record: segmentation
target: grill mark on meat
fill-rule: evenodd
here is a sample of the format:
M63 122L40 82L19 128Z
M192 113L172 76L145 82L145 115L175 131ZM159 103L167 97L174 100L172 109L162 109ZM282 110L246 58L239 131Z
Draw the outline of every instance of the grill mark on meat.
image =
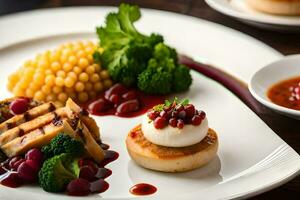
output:
M45 133L45 131L43 127L42 127L40 129L39 127L39 131L42 132L40 133L44 135Z
M24 135L25 133L25 131L23 129L19 128L18 133L18 134L20 137Z
M60 116L54 111L53 114L54 116L52 120L52 123L56 126L62 125L63 123Z
M50 112L54 111L56 108L54 104L52 103L50 103L48 110Z

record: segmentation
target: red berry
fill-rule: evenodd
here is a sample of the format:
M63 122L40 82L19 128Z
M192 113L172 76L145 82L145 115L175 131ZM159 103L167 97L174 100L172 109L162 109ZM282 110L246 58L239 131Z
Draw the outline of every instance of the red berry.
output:
M129 91L123 94L122 97L124 100L131 100L136 98L137 96L136 91L132 90L130 91Z
M194 105L190 104L188 104L185 108L186 113L187 117L192 118L193 117L195 113L195 109Z
M203 111L199 111L199 115L202 120L206 117L206 113Z
M97 100L92 102L88 107L88 111L93 114L96 114L100 112L104 112L108 110L114 106L110 103L112 102L110 102L105 99L101 98Z
M177 110L173 110L171 114L172 117L176 118L177 117L179 112Z
M32 160L36 162L41 164L43 162L43 158L44 156L40 149L35 148L30 150L26 153L25 158L25 159L30 160Z
M177 126L180 130L181 129L183 128L185 124L183 120L182 119L178 119L177 122Z
M166 119L170 118L169 117L169 116L168 112L163 110L163 111L160 112L160 116Z
M178 105L177 107L176 105L176 110L179 112L183 110L184 110L184 106L182 105Z
M80 168L79 178L82 178L88 181L93 181L95 180L95 176L96 174L93 168L87 165Z
M18 114L22 114L28 110L28 100L24 98L20 98L18 99L17 99L11 102L10 107L10 111L11 109L12 114L16 115Z
M95 174L96 178L101 179L99 178L104 179L106 178L112 174L112 171L110 169L104 168L99 168L97 173L96 176Z
M116 105L118 105L120 101L120 96L117 94L113 94L109 97L109 101Z
M92 182L90 186L90 191L93 193L101 193L105 191L109 188L109 184L105 181L103 179L99 179L99 180Z
M24 180L25 181L33 182L37 179L38 171L39 170L37 170L31 166L31 164L27 163L31 160L28 160L20 164L20 166L19 166L17 171L20 178Z
M112 94L116 94L121 95L126 92L127 88L123 85L119 83L115 84L106 91L105 90L105 94L104 95L105 99L109 100L109 99Z
M15 188L19 187L23 184L23 180L19 177L17 173L10 173L8 176L1 180L1 184L9 187Z
M147 115L149 119L154 120L157 116L158 118L159 113L155 111L151 110L153 111L148 112Z
M192 119L191 121L192 125L197 126L201 124L202 120L202 119L199 115L195 115Z
M117 113L121 114L130 113L138 110L140 106L139 100L135 99L133 100L126 101L120 104L117 108Z
M75 179L70 182L67 187L67 191L68 195L77 196L85 196L89 194L90 192L90 184L87 180L80 178L76 179Z
M169 121L169 125L175 128L176 126L177 128L177 119L175 118L171 118Z
M10 166L11 170L16 171L17 171L18 167L24 162L27 161L26 160L22 158L17 160L13 162L12 161L11 159Z
M181 119L185 119L186 115L186 114L185 110L183 110L179 112L177 116L177 117Z
M28 165L33 169L38 171L41 167L41 163L38 162L33 160L27 160L25 161L27 165Z
M18 161L22 159L22 157L20 156L14 156L16 157L12 157L9 162L8 167L9 165L9 169L16 170L17 169L16 164Z
M165 127L167 125L166 121L167 122L165 118L161 117L157 117L154 121L153 123L155 128L157 129L161 129Z

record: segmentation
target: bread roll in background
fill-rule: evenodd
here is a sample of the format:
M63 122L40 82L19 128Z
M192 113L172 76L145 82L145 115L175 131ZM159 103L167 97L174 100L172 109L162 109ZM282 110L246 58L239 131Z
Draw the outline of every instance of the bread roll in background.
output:
M271 14L282 15L300 15L300 0L246 0L246 1L250 7L254 8L256 10L267 13Z

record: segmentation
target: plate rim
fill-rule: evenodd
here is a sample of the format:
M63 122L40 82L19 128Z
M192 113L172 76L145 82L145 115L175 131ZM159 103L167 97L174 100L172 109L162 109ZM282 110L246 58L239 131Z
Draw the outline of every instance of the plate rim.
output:
M264 18L252 15L251 14L238 11L232 7L228 1L229 0L221 0L222 1L226 2L228 5L228 7L224 7L220 1L220 0L210 0L205 0L208 5L217 11L223 14L231 17L240 19L242 20L264 24L273 25L279 25L289 27L299 27L300 25L300 21L299 23L300 17L299 15L299 21L293 20L289 21L286 19L282 19L278 21L278 18L280 18L280 16L275 16L277 17L277 21L276 19L272 20L272 18ZM272 15L269 16L272 17Z
M213 25L228 29L231 31L238 33L242 36L247 37L261 46L263 46L269 50L273 52L278 54L278 56L282 55L269 46L252 37L233 29L228 27L211 22L201 19L195 17L178 14L166 11L162 11L150 9L146 9L148 10L171 13L176 15L188 17L191 17L197 20L204 21ZM252 191L250 191L246 194L237 194L237 196L232 198L242 197L240 195L244 196L245 195L249 195L248 197L267 191L273 188L283 184L291 179L296 176L299 172L300 167L299 165L299 169L292 173L292 175L283 178L283 181L277 182L275 183L277 184L271 184L271 186L270 187L266 186L263 188L258 190ZM26 39L22 41L18 41L7 46L15 45L19 43L20 42L25 42L32 39ZM282 143L288 146L290 151L294 151L285 141L281 139ZM53 10L58 8L56 8L52 8L50 9L42 9L37 11ZM115 8L117 7L112 7L100 6L103 8ZM42 37L34 38L36 39L40 39L44 38L43 35ZM27 11L26 13L33 12L31 11ZM48 37L53 36L55 35L48 35ZM67 9L65 8L59 8L60 9ZM96 7L94 6L88 6L91 7ZM18 13L18 15L21 14L23 13ZM155 195L153 198L155 199ZM1 17L0 20L2 19ZM65 33L68 34L70 33Z

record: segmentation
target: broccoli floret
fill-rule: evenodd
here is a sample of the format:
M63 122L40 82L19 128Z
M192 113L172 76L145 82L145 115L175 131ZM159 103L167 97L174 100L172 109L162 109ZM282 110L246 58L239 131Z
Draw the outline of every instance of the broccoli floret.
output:
M173 80L173 84L172 88L174 92L179 92L187 90L190 86L192 82L192 78L190 73L190 69L188 68L184 65L178 65L174 71Z
M148 68L144 71L138 76L138 85L139 89L147 93L152 94L166 94L171 92L172 80L172 76L169 72L163 71L163 68L161 67L154 68L150 67L151 68Z
M47 158L49 158L53 156L58 155L62 153L70 153L79 155L80 154L84 152L84 148L83 144L79 141L66 134L62 133L59 133L56 137L52 139L50 143L47 145L42 147L42 151Z
M113 80L129 86L138 86L138 88L147 93L156 94L167 94L173 91L182 91L188 89L191 83L191 77L188 69L178 64L177 54L176 50L164 44L164 42L162 35L152 34L149 36L142 34L135 28L134 23L141 18L140 7L126 4L121 4L117 13L111 13L106 16L106 25L101 27L97 27L97 33L100 39L100 45L103 49L103 52L96 51L94 54L94 60L101 63L108 71Z
M181 66L177 66L177 54L175 49L169 47L162 43L160 43L155 46L153 56L148 62L147 69L142 72L138 77L138 85L139 89L147 93L154 94L167 94L173 91L174 88L178 85L181 87L179 91L181 91L182 86L178 84L175 85L174 80L176 77L176 81L180 81L181 82L186 80L180 78L186 78L181 76L184 73L179 73L183 70L177 70Z
M64 153L53 157L45 161L40 171L39 172L39 184L45 191L50 192L59 192L63 191L68 183L72 180L78 177L80 169L78 165L78 159L74 158L72 154L68 154Z
M101 61L103 65L109 72L113 80L120 82L128 86L132 86L136 85L138 75L146 68L148 60L152 57L153 47L158 43L163 41L163 37L155 34L148 36L142 34L137 31L133 23L139 19L141 15L139 7L126 4L121 4L118 13L110 13L106 18L106 26L100 27L97 28L97 33L100 39L101 46L104 50L102 54L95 52L94 56L96 61Z

